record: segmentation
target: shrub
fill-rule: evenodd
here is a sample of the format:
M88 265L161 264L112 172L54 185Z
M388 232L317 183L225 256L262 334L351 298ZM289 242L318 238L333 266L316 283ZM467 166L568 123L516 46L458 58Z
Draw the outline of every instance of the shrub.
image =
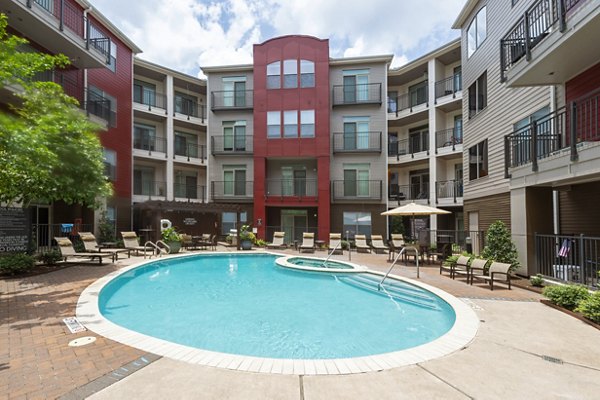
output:
M581 301L590 297L588 289L583 286L577 285L557 285L555 286L549 286L545 288L542 293L545 296L553 303L569 310L575 309Z
M261 239L256 239L255 244L260 247L264 247L268 244L267 243L265 240Z
M99 235L99 239L100 243L111 242L115 242L116 237L115 236L115 226L114 222L108 219L106 210L102 210L100 218L98 223Z
M341 248L344 250L348 250L350 246L350 243L348 241L344 240L342 240L341 243Z
M26 254L18 253L5 255L0 257L0 273L12 275L26 272L30 270L34 267L35 263L34 257Z
M59 250L53 249L55 250L50 250L42 253L37 256L37 260L47 265L54 265L63 258Z
M600 291L598 291L589 296L581 301L577 307L575 311L582 313L585 317L596 323L600 323Z
M161 234L162 236L162 240L167 243L170 242L180 242L181 240L181 236L179 235L174 227L170 227L168 228L163 230Z
M491 224L487 232L486 239L486 244L481 254L482 257L491 260L499 262L511 264L511 271L519 267L519 263L517 259L518 255L515 244L512 242L510 234L505 225L502 221L496 221Z
M544 282L544 280L543 275L539 274L534 275L536 276L531 276L530 278L530 282L532 286L538 287L542 287Z

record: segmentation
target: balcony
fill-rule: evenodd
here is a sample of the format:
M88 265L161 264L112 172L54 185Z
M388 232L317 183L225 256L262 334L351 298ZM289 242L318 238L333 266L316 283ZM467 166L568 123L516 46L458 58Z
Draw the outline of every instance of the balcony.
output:
M2 2L1 11L10 14L10 23L12 27L34 42L54 53L62 53L68 56L77 68L97 68L104 67L110 60L110 39L103 34L94 35L98 31L84 16L83 11L73 0L15 0Z
M133 194L136 196L140 196L147 197L148 200L159 198L165 198L166 194L166 182L153 181L141 180L141 181L134 179L134 185Z
M213 156L218 155L235 155L239 156L250 155L253 153L253 135L247 135L227 136L219 135L211 137L211 153Z
M253 110L253 90L230 90L228 91L215 91L211 92L211 110L213 111L242 110Z
M231 202L240 203L249 203L253 202L254 195L253 190L253 181L211 181L211 197L213 201Z
M181 184L175 183L174 186L174 197L177 199L185 199L189 202L199 202L206 203L206 187L201 185L200 186L185 184L186 183Z
M369 132L333 133L332 143L333 153L381 153L382 147L382 132L378 131L373 131Z
M174 113L173 116L176 117L182 117L189 121L193 118L199 119L200 123L204 124L206 120L206 105L185 99L185 101L181 101L176 95L175 97Z
M167 113L167 98L165 94L155 92L146 90L143 91L137 90L138 85L134 85L134 94L133 99L134 103L141 105L150 112L157 109L162 112Z
M375 201L381 201L382 197L382 193L383 181L379 180L335 180L331 182L332 201L337 202L352 201L352 202Z
M408 110L411 114L415 107L423 105L428 106L428 86L424 86L407 93L401 94L394 98L388 98L388 113L395 113L397 117L401 111Z
M202 160L201 161L203 164L206 160L206 146L191 143L181 144L176 141L174 148L174 159L176 155L177 156L186 157L188 162L194 159Z
M438 203L440 199L452 199L454 203L457 203L457 198L463 198L463 180L450 180L448 181L440 181L436 182L436 200Z
M418 138L401 139L396 142L392 142L388 143L388 157L396 157L398 161L401 156L410 156L411 158L415 158L415 154L422 153L429 155L429 139L427 135L425 135Z
M442 80L435 82L435 96L436 104L438 99L444 97L448 96L452 96L452 98L456 98L458 93L462 92L462 75L457 73L458 74L453 75Z
M463 139L462 134L462 130L458 130L455 128L450 128L444 130L436 131L436 154L438 153L438 149L451 147L452 151L456 151L456 146L462 144Z
M373 83L369 84L345 85L334 85L333 90L333 106L340 106L373 104L377 104L381 105L382 101L381 87L381 83Z
M527 86L561 84L597 63L597 41L594 39L600 36L600 2L588 0L536 0L517 21L500 42L501 60L501 80L506 82L510 86Z
M167 142L166 138L139 134L134 133L134 138L133 145L134 149L142 150L147 151L149 156L153 156L153 153L160 153L161 156L167 157Z
M32 79L33 81L44 82L53 82L59 84L63 89L64 93L78 100L81 107L83 107L84 97L84 89L81 81L80 74L81 71L77 70L48 70L36 74Z
M423 182L424 183L410 185L406 185L390 184L388 193L389 200L395 201L416 200L427 200L427 203L429 203L429 185L427 182Z
M266 196L271 197L288 198L301 201L305 198L309 198L313 200L318 197L318 181L315 179L266 179Z
M117 127L117 116L116 111L112 110L111 105L111 101L95 92L90 91L86 89L85 91L87 100L83 102L83 107L86 111L88 116L93 115L103 120L107 123L109 127Z

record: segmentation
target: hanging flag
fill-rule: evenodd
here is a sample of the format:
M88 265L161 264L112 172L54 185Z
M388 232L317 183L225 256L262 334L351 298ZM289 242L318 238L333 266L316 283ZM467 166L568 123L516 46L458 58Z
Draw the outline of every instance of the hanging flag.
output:
M571 241L568 239L564 239L557 255L560 257L564 257L568 256L569 253L571 248Z

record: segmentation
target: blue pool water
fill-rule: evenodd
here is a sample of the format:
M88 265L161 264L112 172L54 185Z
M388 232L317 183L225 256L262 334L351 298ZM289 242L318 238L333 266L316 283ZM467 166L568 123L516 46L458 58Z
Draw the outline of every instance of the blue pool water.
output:
M169 341L202 349L233 354L274 358L319 359L357 357L401 350L429 342L444 334L453 326L455 318L454 310L444 301L430 292L409 284L391 280L385 291L377 291L378 276L367 274L340 275L292 270L276 266L274 255L201 255L182 258L157 261L129 271L108 283L101 291L99 303L101 313L112 322L132 330Z

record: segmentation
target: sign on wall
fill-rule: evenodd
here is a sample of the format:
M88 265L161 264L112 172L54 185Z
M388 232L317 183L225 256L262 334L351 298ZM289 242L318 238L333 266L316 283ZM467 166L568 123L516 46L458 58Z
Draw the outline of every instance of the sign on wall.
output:
M29 215L28 210L21 208L12 208L0 207L0 253L17 252L26 252L29 247L31 230L29 224Z

